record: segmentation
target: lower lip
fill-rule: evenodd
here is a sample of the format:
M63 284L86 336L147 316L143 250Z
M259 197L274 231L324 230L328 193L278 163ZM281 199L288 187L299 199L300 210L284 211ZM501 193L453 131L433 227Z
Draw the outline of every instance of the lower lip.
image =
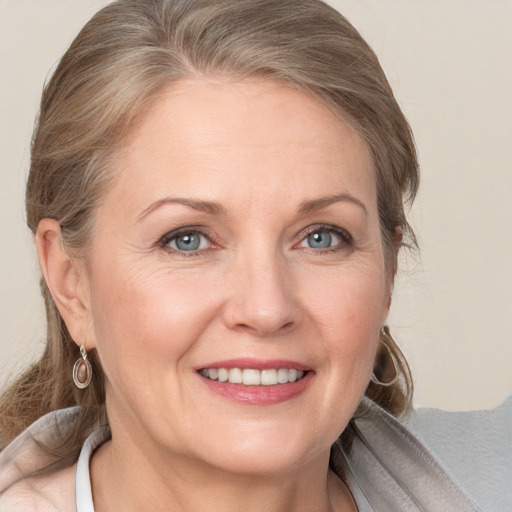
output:
M309 370L301 380L291 383L268 386L248 386L241 384L232 384L228 382L221 382L212 380L199 375L198 376L211 391L220 396L234 402L245 405L272 405L282 403L292 399L303 393L311 383L314 374Z

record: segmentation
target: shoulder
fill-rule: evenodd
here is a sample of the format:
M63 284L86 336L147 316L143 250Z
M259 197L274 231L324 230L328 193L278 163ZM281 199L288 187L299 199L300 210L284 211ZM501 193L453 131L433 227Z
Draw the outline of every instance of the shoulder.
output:
M494 511L506 510L512 502L512 488L510 484L510 476L512 472L512 395L501 406L490 410L452 412L428 408L415 410L407 422L409 427L437 457L453 475L485 510Z
M44 512L74 509L76 465L72 459L67 463L54 453L51 447L59 440L59 436L65 429L73 427L76 416L76 408L51 412L41 418L29 427L0 452L0 510L16 512L29 511Z
M468 494L465 489L444 466L432 451L405 425L369 399L364 396L357 414L346 428L350 445L335 446L333 450L332 466L340 475L344 475L351 490L356 492L358 506L364 510L380 510L385 502L386 510L436 510L447 512L478 512L482 510Z
M22 479L11 486L4 492L0 494L0 510L12 512L56 512L74 510L76 506L75 495L75 485L76 465L74 465L63 469L50 475Z

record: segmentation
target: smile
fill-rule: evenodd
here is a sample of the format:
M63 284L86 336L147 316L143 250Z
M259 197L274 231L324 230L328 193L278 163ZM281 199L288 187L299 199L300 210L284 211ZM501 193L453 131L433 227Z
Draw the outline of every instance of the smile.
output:
M292 368L290 369L285 368L265 369L261 370L248 368L244 369L238 368L204 368L199 370L200 375L210 380L223 383L238 384L242 384L246 386L273 386L297 382L305 377L306 371Z

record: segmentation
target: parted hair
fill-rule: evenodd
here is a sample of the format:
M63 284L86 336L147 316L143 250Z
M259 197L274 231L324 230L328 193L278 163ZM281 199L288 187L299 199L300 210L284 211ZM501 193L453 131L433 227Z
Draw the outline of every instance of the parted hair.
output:
M74 40L45 86L32 142L30 170L26 190L26 212L28 226L34 234L41 219L50 218L60 222L65 249L75 258L85 258L94 229L95 208L114 177L111 164L125 139L162 90L181 80L196 76L213 76L239 80L254 78L274 80L312 95L358 132L371 151L377 187L379 216L387 268L392 280L395 272L398 250L402 245L415 246L415 238L406 220L405 208L415 197L419 179L416 151L411 131L374 52L350 23L338 12L319 0L118 0L101 9L84 27ZM42 356L6 388L0 398L0 446L4 446L36 419L53 410L81 404L80 418L75 432L49 449L60 454L60 466L75 461L84 439L95 425L108 422L105 409L105 388L101 364L93 350L90 355L95 378L86 390L78 390L72 382L72 366L80 355L44 281L40 280L47 318L46 344ZM365 394L393 414L400 415L410 406L412 394L412 380L406 361L391 337L387 336L387 342L398 364L399 378L392 386L386 387L370 382ZM380 355L378 371L386 376L393 359Z

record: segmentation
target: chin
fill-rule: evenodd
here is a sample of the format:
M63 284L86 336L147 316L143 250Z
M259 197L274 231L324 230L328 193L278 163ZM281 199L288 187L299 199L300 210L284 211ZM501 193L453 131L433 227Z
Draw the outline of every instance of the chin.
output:
M237 432L225 431L223 435L209 437L204 446L206 456L205 461L217 468L234 474L243 475L277 476L291 473L307 462L319 457L324 457L328 460L331 443L325 437L336 439L336 432L329 436L320 436L316 433L304 432L294 424L287 428L279 425L261 425L248 432L246 430Z
M296 470L312 458L310 454L304 454L303 452L285 451L281 448L272 452L259 450L251 451L245 451L241 453L233 452L227 452L218 460L208 460L209 464L220 470L240 476L261 477L277 477L281 475L288 475Z

